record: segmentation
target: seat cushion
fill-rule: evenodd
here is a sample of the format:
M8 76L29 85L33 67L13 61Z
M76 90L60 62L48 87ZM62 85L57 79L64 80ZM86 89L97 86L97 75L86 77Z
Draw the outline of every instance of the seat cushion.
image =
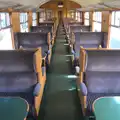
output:
M37 81L37 77L36 73L28 72L24 72L16 73L18 72L14 73L16 72L12 73L0 73L0 93L18 93L16 92L21 93L28 93L32 91L33 91L35 84L36 86Z

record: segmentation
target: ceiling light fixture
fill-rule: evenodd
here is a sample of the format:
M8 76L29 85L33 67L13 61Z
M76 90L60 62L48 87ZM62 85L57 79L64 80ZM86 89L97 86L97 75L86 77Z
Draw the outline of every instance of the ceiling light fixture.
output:
M58 5L59 8L63 8L63 2L59 2Z

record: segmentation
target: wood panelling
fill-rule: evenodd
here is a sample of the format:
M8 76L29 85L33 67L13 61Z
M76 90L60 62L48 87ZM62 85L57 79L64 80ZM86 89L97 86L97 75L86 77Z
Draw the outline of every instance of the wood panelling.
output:
M63 13L63 17L69 17L69 15L68 11L72 9L80 8L82 6L72 1L68 0L63 0L63 6L64 4L63 8L58 8L58 2L60 1L50 1L46 3L41 6L40 7L40 8L51 9L56 13L54 13L56 18L57 17L58 17L58 11L62 11ZM56 14L57 12L57 15Z
M85 16L85 12L82 12L82 25L84 25Z
M35 13L37 14L37 25L39 25L39 12Z
M20 32L20 18L19 14L20 16L19 12L12 12L10 16L11 20L11 21L13 32Z
M108 33L107 42L107 49L109 47L110 41L110 36L111 28L110 30L111 26L110 28L111 20L111 14L113 14L109 11L103 11L102 14L102 32L107 32Z
M30 32L30 28L32 25L32 12L28 12L28 28Z
M20 19L19 14L20 16L19 12L13 12L11 13L10 14L10 20L12 27L11 31L12 43L13 48L15 48L14 43L14 32L20 32Z
M93 12L90 12L89 15L89 20L90 18L89 23L92 28L92 32L94 30L94 26L93 19Z

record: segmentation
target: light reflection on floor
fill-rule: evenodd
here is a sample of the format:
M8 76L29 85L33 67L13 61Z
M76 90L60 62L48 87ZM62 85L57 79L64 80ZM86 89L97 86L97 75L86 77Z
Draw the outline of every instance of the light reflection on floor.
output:
M73 87L68 90L71 91L72 91L76 89L76 87Z
M78 78L78 76L74 75L68 75L64 77L71 78Z

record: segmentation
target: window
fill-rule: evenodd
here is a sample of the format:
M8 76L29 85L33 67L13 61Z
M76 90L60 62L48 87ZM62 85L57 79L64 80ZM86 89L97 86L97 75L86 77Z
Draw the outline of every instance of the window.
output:
M89 12L85 12L85 25L89 25Z
M110 48L120 48L120 33L119 35L120 31L120 11L115 11L111 13L113 14L112 15L111 18L112 16L111 20L112 18L111 23L111 28L110 41Z
M46 11L47 17L48 20L52 18L52 10L48 10Z
M102 20L102 13L100 12L94 12L93 16L93 20L96 22L100 22L101 24Z
M77 20L80 22L81 21L80 16L80 12L78 12L77 16Z
M10 26L10 22L9 13L0 13L0 29Z
M20 13L20 26L21 32L28 32L28 18L27 13Z
M120 27L120 11L114 11L113 13L112 11L112 16L111 25L113 26Z
M94 12L93 17L94 27L94 31L99 32L101 31L101 27L102 17L102 13L100 12Z
M76 19L77 13L76 14L75 10L69 10L70 19L71 18Z
M71 18L74 18L74 12L71 12Z
M75 19L80 22L80 12L78 11L76 11L76 18Z
M89 12L85 12L85 19L89 19Z
M12 45L11 32L10 20L9 13L0 13L0 50L8 50L13 49Z
M46 17L45 16L45 12L43 11L42 10L39 14L39 22L43 22L44 21Z
M37 24L37 15L38 14L34 13L32 15L32 26L36 26Z

